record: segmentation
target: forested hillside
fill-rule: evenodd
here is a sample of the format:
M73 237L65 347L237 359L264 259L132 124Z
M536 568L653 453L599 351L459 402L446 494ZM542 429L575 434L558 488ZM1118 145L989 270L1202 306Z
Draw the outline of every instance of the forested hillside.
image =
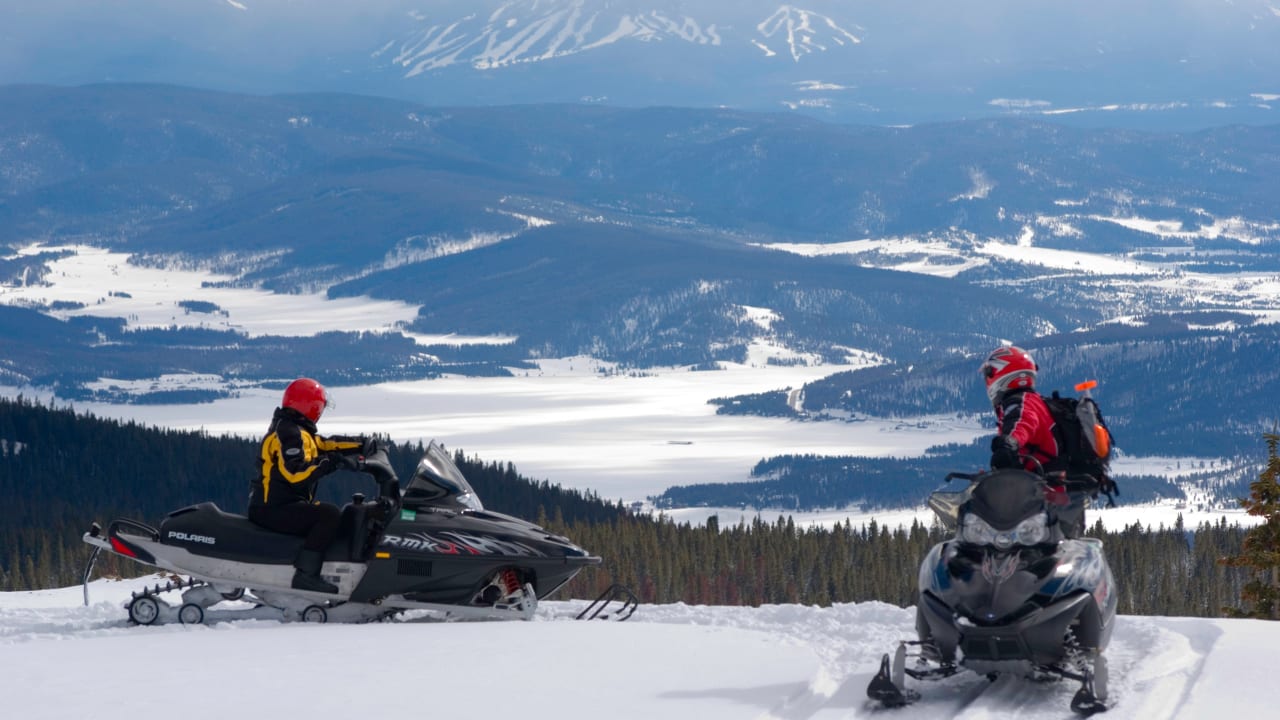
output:
M1130 456L1194 457L1205 472L1192 478L1217 503L1229 503L1246 494L1252 473L1263 457L1262 435L1280 421L1274 400L1280 392L1280 381L1273 358L1280 328L1239 313L1219 313L1151 318L1144 324L1105 325L1094 330L1019 339L1039 363L1037 388L1075 397L1074 385L1088 379L1099 381L1093 392L1120 451ZM752 473L759 481L732 485L671 488L660 500L668 505L755 506L808 510L860 504L869 507L893 507L917 503L949 470L968 470L986 463L988 455L981 441L969 448L937 447L922 457L902 461L852 457L787 457L763 459ZM720 414L755 414L815 421L858 421L864 418L901 418L906 422L924 415L978 416L995 427L978 369L983 353L959 358L924 358L835 374L805 385L794 397L789 389L714 400ZM1122 481L1127 502L1183 497L1183 490L1160 478L1129 477Z
M831 603L875 600L906 606L917 603L917 569L929 546L945 538L939 527L888 528L875 523L855 528L846 523L832 528L798 528L789 518L770 524L758 520L750 525L693 527L624 516L612 523L583 526L555 525L605 559L603 567L586 569L574 582L573 596L588 596L615 581L634 587L643 601L720 605L751 605L789 603L827 605ZM1096 523L1087 534L1102 539L1120 591L1119 613L1221 617L1224 607L1237 607L1246 576L1243 571L1218 565L1218 558L1239 553L1243 530L1223 523L1198 527L1146 528L1136 524L1120 532L1109 532Z
M791 519L721 527L714 519L703 527L680 526L664 519L630 514L591 495L525 479L512 466L458 457L459 465L489 508L538 521L605 558L603 567L586 569L565 591L573 597L590 597L617 581L633 587L644 602L749 605L783 602L813 604L876 600L908 605L915 603L916 566L929 545L943 538L939 528L836 525L832 528L798 528ZM88 551L79 538L90 522L122 515L155 522L164 512L198 501L212 500L228 510L242 508L257 449L252 440L162 430L79 415L68 409L53 409L21 400L0 400L0 591L76 584ZM1242 530L1222 524L1197 528L1131 528L1110 534L1097 524L1089 534L1103 538L1121 590L1121 613L1218 616L1223 607L1236 604L1244 578L1242 571L1219 566L1218 558L1240 552ZM325 493L335 501L352 490L370 490L357 476L334 476ZM405 444L392 446L393 461L402 475L409 473L423 448ZM149 569L109 556L99 566L104 573L138 574Z

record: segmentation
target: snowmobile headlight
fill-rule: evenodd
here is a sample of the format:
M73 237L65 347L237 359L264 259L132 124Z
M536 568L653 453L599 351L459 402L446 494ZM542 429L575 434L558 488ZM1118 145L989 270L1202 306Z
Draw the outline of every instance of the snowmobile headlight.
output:
M1049 535L1047 514L1041 513L1024 520L1012 529L1004 531L997 530L979 516L972 514L967 514L960 529L959 538L962 542L981 545L993 546L1003 551L1015 545L1035 545L1046 541Z
M1048 519L1046 513L1040 513L1022 521L1014 530L1016 543L1022 545L1035 545L1045 542L1049 536Z
M980 517L969 512L964 518L958 534L961 541L966 543L978 545L990 545L995 544L997 532L992 526Z

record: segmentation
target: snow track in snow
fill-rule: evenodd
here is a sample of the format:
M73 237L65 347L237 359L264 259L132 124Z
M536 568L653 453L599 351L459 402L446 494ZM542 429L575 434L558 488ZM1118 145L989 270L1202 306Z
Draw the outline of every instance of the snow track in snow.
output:
M993 682L969 672L934 682L907 681L923 698L911 706L888 711L867 700L865 690L883 655L913 635L914 611L876 602L817 607L790 605L731 607L644 604L627 623L567 622L586 602L544 602L532 623L469 623L407 622L320 626L249 620L208 626L134 627L127 623L121 601L152 580L94 581L91 606L82 606L80 587L32 593L0 593L0 684L8 714L27 720L92 715L97 720L135 718L149 709L183 708L184 720L219 719L253 706L256 716L303 712L313 720L350 717L353 710L367 709L374 689L380 715L419 717L423 692L439 682L443 691L430 693L431 717L474 715L476 697L500 684L503 696L563 718L598 720L601 707L622 720L736 720L965 719L1066 720L1077 683L1068 680L1042 681L1004 676ZM1271 679L1280 622L1120 616L1108 653L1111 681L1108 720L1198 720L1208 717L1266 717L1280 702L1280 689ZM119 696L119 686L136 672L146 679L146 692ZM279 682L313 689L279 697ZM327 692L317 678L332 678L344 692Z

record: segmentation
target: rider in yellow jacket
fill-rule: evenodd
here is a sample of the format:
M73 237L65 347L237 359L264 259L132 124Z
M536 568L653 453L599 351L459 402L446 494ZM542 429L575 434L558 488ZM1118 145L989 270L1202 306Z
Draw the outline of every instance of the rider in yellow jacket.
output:
M361 452L365 443L363 438L340 436L323 437L318 433L316 423L328 404L327 392L319 383L309 378L301 378L290 384L262 442L260 459L261 475L251 486L248 516L251 521L276 532L305 536L305 542L295 562L296 571L292 583L293 588L330 593L336 593L338 588L319 576L324 554L337 533L341 512L336 505L315 501L318 480L338 469L360 470L362 466Z

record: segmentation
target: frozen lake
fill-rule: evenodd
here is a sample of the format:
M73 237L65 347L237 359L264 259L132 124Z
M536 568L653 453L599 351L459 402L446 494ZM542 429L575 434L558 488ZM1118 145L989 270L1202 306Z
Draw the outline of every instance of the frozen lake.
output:
M855 422L804 422L775 418L715 415L712 398L798 386L842 369L838 366L806 367L733 367L712 373L671 370L639 377L595 374L587 358L544 363L544 372L509 378L450 378L359 387L332 387L335 404L319 422L322 433L383 433L397 440L438 439L450 447L487 460L512 462L522 474L573 488L594 490L606 499L631 501L657 494L674 485L748 480L751 468L762 458L786 453L851 454L879 456L914 455L935 444L966 441L987 431L976 419L951 417ZM127 405L75 403L76 410L158 426L260 437L279 401L279 392L246 387L237 397L199 405Z
M336 404L320 421L322 433L387 434L397 441L437 440L487 461L511 462L525 476L596 493L607 500L640 501L676 485L750 480L750 470L760 459L781 454L912 456L937 443L964 442L991 433L985 418L955 416L854 422L802 421L750 416L718 416L708 399L792 387L837 371L839 367L732 367L716 372L666 371L641 377L597 375L593 361L583 358L544 363L543 372L508 378L456 378L331 389ZM200 405L127 405L76 403L77 411L164 427L259 438L279 400L279 392L245 387L237 397ZM699 524L715 514L722 526L791 514L799 525L830 525L848 520L857 525L874 520L891 526L932 521L922 499L921 508L867 513L853 508L801 513L735 508L696 508L668 511L674 520ZM1093 512L1116 531L1133 522L1171 527L1180 513L1189 527L1226 516L1230 522L1254 523L1254 519L1235 509L1202 509L1171 501L1152 505L1126 505ZM1188 458L1119 458L1114 470L1179 477L1192 465ZM166 385L200 385L199 378L167 378ZM980 453L972 461L975 470L986 460ZM0 392L12 396L19 390L5 387ZM41 395L25 388L28 397Z

